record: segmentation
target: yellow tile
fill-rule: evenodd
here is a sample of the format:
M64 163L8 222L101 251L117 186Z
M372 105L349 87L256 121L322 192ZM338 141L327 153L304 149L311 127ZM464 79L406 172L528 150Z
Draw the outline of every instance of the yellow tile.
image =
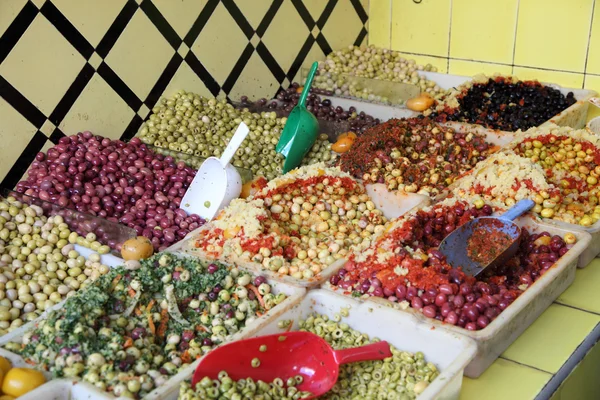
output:
M600 259L596 258L585 269L577 269L575 281L557 300L557 302L600 314L600 296L598 296L598 289L600 286Z
M451 59L450 61L448 73L453 75L472 76L480 74L493 75L497 73L506 75L510 75L512 72L512 66L477 62L470 61L456 60Z
M301 69L297 73L295 77L293 78L293 82L303 82L302 75L302 68L310 68L313 62L318 61L323 61L326 57L322 50L318 44L314 43L306 57Z
M490 61L499 63L512 64L515 31L519 0L506 0L502 1L492 0L452 0L452 22L450 48L450 57L473 60Z
M584 88L594 90L600 94L600 76L592 75L586 75L584 84ZM596 117L600 116L600 108L590 105L588 112L587 119L588 121Z
M391 14L392 0L371 0L369 7L369 18L368 22L369 38L369 44L385 48L390 48L391 44L390 40L391 28Z
M259 25L273 2L270 0L255 0L250 2L246 0L235 0L236 5L240 9L244 16L252 26L256 29ZM169 4L171 4L171 0L162 0ZM190 0L193 1L198 1L196 0Z
M311 14L312 18L316 21L319 19L327 4L327 2L322 0L303 0L302 2Z
M590 40L588 53L587 68L586 72L594 74L600 74L600 7L597 3L596 5L593 18L591 35Z
M426 56L424 55L416 55L405 53L400 53L404 58L409 59L415 60L419 65L425 65L430 64L438 68L437 72L442 73L448 73L447 66L447 60L446 58Z
M152 0L154 4L180 37L183 39L197 18L207 2L193 0L180 0L176 1L168 0Z
M531 368L503 359L498 359L477 379L473 379L464 377L462 388L460 395L460 400L481 400L534 399L550 379L551 375L545 372Z
M80 0L76 1L68 0L53 0L52 2L61 12L93 46L97 46L124 6L128 0L103 0L100 8L96 0Z
M107 63L140 99L144 100L158 79L174 53L173 49L142 11L138 10L123 32L113 48L105 59Z
M132 119L135 113L131 109L97 73L92 78L67 114L65 118L60 125L61 130L66 134L75 134L82 131L88 130L94 133L114 139L119 139Z
M83 67L85 60L54 27L39 13L35 19L5 60L0 66L0 74L14 86L47 116L51 113Z
M564 381L551 398L551 400L596 399L600 390L600 380L598 379L600 364L600 345L596 344L586 355L582 361L578 364Z
M179 90L184 90L187 92L191 92L211 99L213 96L198 76L189 66L185 61L180 66L178 70L173 77L164 91L162 97L168 98L174 95Z
M323 30L323 33L327 40L333 50L337 50L354 43L354 42L363 28L363 24L350 1L338 1Z
M595 0L572 0L568 1L556 0L528 0L520 2L514 65L546 68L578 72L584 71L592 7Z
M283 71L287 73L303 45L310 34L310 32L295 8L291 2L283 2L273 20L262 39L264 43ZM286 32L285 40L282 40L282 32Z
M392 49L406 52L442 56L447 57L450 25L450 15L451 1L442 0L434 1L423 1L417 4L410 0L394 0L392 6L392 28L391 43Z
M279 86L277 81L257 53L254 53L251 57L231 91L229 95L231 99L239 99L242 95L246 95L251 99L258 99L264 97L268 99L274 96Z
M582 88L583 86L584 75L582 74L566 72L552 71L538 69L532 68L518 67L514 66L513 75L523 80L537 80L541 82L558 84L558 85L569 88Z
M14 19L19 13L27 2L27 0L3 0L2 2L0 14L0 37L3 34L13 21Z
M3 121L0 125L0 141L4 150L0 159L0 180L2 180L10 170L29 142L34 135L37 129L9 104L5 100L0 97L0 121Z
M557 304L552 304L506 351L501 355L505 358L555 374L580 344L600 321L600 316Z
M248 43L248 39L243 33L222 3L219 3L208 22L193 45L192 50L196 56L219 84L223 84Z

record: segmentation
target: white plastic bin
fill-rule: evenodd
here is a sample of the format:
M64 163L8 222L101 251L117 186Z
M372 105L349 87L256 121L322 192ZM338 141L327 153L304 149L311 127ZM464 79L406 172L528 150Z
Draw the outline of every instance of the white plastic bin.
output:
M300 303L306 292L304 288L268 280L274 294L284 293L288 296L283 302L271 309L235 334L223 344L253 336L265 325L281 314ZM36 393L43 396L29 397L33 399L50 399L46 395L46 390L58 396L68 393L74 397L55 397L55 399L75 400L86 399L116 399L111 393L100 391L92 385L79 379L69 380L61 379L59 380L51 380L36 390L31 392L31 396ZM178 391L178 380L174 383L177 376L194 370L199 360L197 360L178 374L172 377L162 386L157 388L146 396L145 399L166 399L166 393L176 386ZM28 324L2 337L2 346L8 342L20 342L24 334L32 328L34 324ZM0 347L0 355L8 359L14 367L33 367L26 363L21 356ZM44 313L35 323L48 316ZM70 383L71 392L66 389ZM52 377L45 372L47 379ZM178 397L176 392L173 398Z
M262 275L270 279L305 288L316 288L325 282L345 264L346 260L342 259L336 261L324 269L320 273L309 279L296 279L289 275L284 275L265 269L261 263L243 260L233 256L217 258L211 257L201 250L194 247L194 239L199 232L210 228L210 222L187 235L184 239L170 247L167 251L175 251L182 252L189 256L193 256L208 260L213 260L229 264L235 264L239 267L251 272ZM388 192L384 184L370 184L366 186L367 192L376 206L389 219L396 218L408 212L428 206L430 202L429 196L396 191Z
M366 304L382 304L395 309L404 314L409 314L418 319L424 324L435 330L444 330L457 334L463 335L474 340L477 346L477 352L475 357L465 369L465 375L472 378L477 378L484 372L517 337L527 329L566 288L570 286L574 279L577 262L581 253L590 245L591 237L587 232L569 230L553 225L534 221L531 217L522 217L515 221L518 225L525 227L531 232L538 232L547 231L553 235L557 234L563 236L567 233L573 233L577 238L577 243L544 274L536 281L494 320L484 329L476 331L469 331L463 328L451 325L426 317L420 312L409 307L405 310L401 309L399 303L393 303L386 299L370 297L365 299ZM328 282L322 287L343 294L343 289L331 286Z

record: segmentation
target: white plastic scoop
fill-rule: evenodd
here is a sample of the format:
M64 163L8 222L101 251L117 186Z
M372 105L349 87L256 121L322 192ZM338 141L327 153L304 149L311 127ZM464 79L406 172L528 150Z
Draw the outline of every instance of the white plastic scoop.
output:
M242 180L240 174L234 166L229 164L233 156L242 143L245 139L249 132L248 126L242 122L238 127L234 135L229 142L220 158L210 157L203 162L186 192L181 202L181 208L189 214L197 214L208 221L212 219L219 211L240 195L242 187Z

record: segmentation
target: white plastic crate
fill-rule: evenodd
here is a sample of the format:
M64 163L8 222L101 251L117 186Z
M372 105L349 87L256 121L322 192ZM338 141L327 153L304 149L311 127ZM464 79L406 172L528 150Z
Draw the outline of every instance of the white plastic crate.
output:
M91 384L78 379L61 379L59 380L51 380L30 393L28 398L33 399L44 398L42 399L71 400L90 399L107 400L117 398L110 393L100 391ZM273 294L284 293L288 296L283 302L271 309L235 334L223 344L253 336L265 325L285 311L299 304L306 292L303 288L283 283L266 280L271 286ZM169 393L175 393L172 388L177 387L181 380L176 377L194 370L199 360L197 360L181 372L171 378L163 385L154 390L143 399L166 399ZM4 345L8 342L20 342L24 334L35 326L31 323L3 336L0 345ZM21 356L1 348L0 355L8 359L14 367L25 367L32 368L32 365L26 363ZM34 322L37 323L48 316L46 312ZM46 393L55 394L59 397L47 397ZM44 372L47 378L51 379L49 372Z
M484 329L476 331L469 331L463 328L451 325L426 317L420 312L415 310L410 307L405 310L400 309L399 303L391 302L386 299L371 297L364 300L367 304L382 304L395 309L400 313L412 315L423 323L429 325L430 329L439 329L466 336L474 340L477 345L477 352L475 357L465 369L465 375L472 378L478 378L519 335L525 331L568 286L574 281L577 262L580 256L590 244L591 237L587 232L570 230L536 221L530 217L521 217L515 221L520 226L525 227L531 232L538 232L547 231L552 235L559 235L563 236L567 233L573 233L577 238L577 243L544 274L536 281L494 320ZM330 285L328 281L323 288L343 294L343 289Z
M193 247L194 238L202 231L211 227L207 224L188 234L184 239L170 247L167 251L176 251L185 253L189 256L195 256L202 259L213 260L229 264L235 263L239 267L257 274L263 275L270 279L305 288L314 288L319 286L325 282L345 264L346 260L342 259L336 261L324 269L318 274L311 278L307 279L298 279L288 275L283 275L276 272L265 269L261 263L242 260L236 257L232 256L215 259L199 249ZM412 210L420 209L429 205L430 201L429 197L425 195L395 191L396 192L388 192L384 184L366 184L367 192L376 206L389 219L396 218Z

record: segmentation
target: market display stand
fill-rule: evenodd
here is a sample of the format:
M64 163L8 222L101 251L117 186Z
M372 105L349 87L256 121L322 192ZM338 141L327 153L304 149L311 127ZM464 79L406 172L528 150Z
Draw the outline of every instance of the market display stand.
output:
M575 281L478 379L463 378L461 400L531 399L572 400L600 398L600 322L600 259L595 259L586 268L577 270Z

